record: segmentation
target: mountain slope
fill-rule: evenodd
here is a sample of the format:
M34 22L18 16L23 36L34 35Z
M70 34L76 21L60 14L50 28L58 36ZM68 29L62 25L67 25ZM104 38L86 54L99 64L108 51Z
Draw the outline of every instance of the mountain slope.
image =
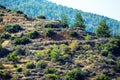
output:
M105 80L103 79L110 80L119 80L120 76L120 39L100 38L96 37L95 34L90 33L86 32L83 28L77 27L72 28L64 27L63 23L57 20L48 20L36 18L32 18L26 17L23 13L9 10L2 6L2 8L0 5L0 9L1 13L0 16L2 19L0 22L0 34L0 80ZM54 24L51 27L50 24ZM48 29L46 25L48 25Z
M106 20L107 23L110 27L113 35L114 34L118 34L120 31L120 22L116 20L102 16L90 13L88 13L75 9L66 7L66 6L57 5L57 4L50 2L46 0L28 0L30 1L26 0L0 0L0 4L1 4L7 7L8 8L15 10L20 10L22 11L29 16L34 17L35 17L40 14L44 15L48 18L46 19L61 19L61 15L65 14L66 15L68 16L69 23L72 25L74 22L76 13L78 12L82 12L81 13L85 21L85 23L87 26L86 30L92 32L94 32L94 28L98 25L98 23L101 19Z

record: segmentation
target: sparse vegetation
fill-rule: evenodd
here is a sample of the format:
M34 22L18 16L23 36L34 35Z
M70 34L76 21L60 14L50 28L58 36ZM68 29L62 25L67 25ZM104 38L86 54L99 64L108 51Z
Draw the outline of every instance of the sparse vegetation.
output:
M44 69L47 65L44 61L38 61L36 64L36 68L40 69Z
M42 19L46 19L46 17L42 15L38 15L37 18Z
M4 67L1 63L0 65L0 70L3 69L4 69Z
M0 15L0 22L4 21L3 20L3 19Z
M2 33L0 37L3 39L10 39L11 35L8 33L4 33L6 32Z
M0 6L0 13L2 13L2 17L4 18L4 22L0 22L0 79L5 80L19 80L23 79L30 80L38 79L43 80L85 80L89 79L96 80L112 80L117 79L119 80L120 70L120 40L117 36L117 38L106 37L108 38L100 37L95 37L97 36L93 33L87 32L85 30L85 25L84 28L82 24L80 20L81 17L79 13L78 23L79 23L77 27L72 26L68 28L64 25L67 23L66 19L61 22L60 20L50 20L40 19L36 18L24 17L22 12L17 11L17 15L15 17L14 12L15 11L11 11L8 9L2 9L2 11ZM18 27L14 27L12 26L17 26ZM84 21L83 18L82 21ZM7 26L9 27L4 27Z
M73 70L67 72L65 76L65 80L85 80L85 76L83 75L81 70L77 69L73 69Z
M34 69L35 68L35 64L33 62L29 62L26 64L26 68L29 69Z
M102 74L100 76L96 76L95 80L111 80L109 77Z
M23 36L24 37L16 37L14 40L14 44L16 45L25 44L23 45L30 43L30 41L27 37Z
M29 38L33 39L38 38L39 34L37 31L30 31L32 32L28 32L27 35Z
M22 68L16 68L17 73L18 72L22 72Z
M54 32L51 28L47 28L45 31L45 35L48 37L51 37L56 34Z
M60 80L60 77L58 75L54 74L46 74L45 76L45 80Z
M22 30L21 26L20 26L17 24L7 24L9 25L5 25L5 31L9 32L10 33L15 33L20 31L21 30Z
M70 36L74 37L78 37L78 33L77 32L73 32L73 31L69 33L70 35Z
M86 35L85 40L91 40L91 37L88 33L87 36Z

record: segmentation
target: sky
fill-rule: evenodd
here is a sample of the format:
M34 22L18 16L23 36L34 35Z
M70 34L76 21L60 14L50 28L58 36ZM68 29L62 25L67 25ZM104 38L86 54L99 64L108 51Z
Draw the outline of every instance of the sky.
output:
M48 1L57 2L55 3L70 7L81 10L85 12L89 12L94 13L101 15L107 16L107 17L115 19L120 21L120 0L50 0Z

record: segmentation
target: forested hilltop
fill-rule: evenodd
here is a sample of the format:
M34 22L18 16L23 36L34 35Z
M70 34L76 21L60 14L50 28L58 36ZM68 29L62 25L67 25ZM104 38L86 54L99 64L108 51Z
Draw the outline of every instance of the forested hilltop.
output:
M61 19L62 14L63 15L67 15L70 26L71 24L72 26L75 20L75 14L78 12L80 12L82 15L85 21L86 26L87 26L86 30L92 32L94 32L94 29L102 19L106 21L108 25L109 25L112 32L112 34L118 34L120 31L120 22L116 20L106 17L95 14L84 12L80 10L75 9L66 7L66 6L57 5L56 3L53 3L49 1L45 0L28 0L30 1L26 0L0 0L0 4L6 6L8 8L15 10L20 10L24 12L26 14L31 17L35 17L39 15L44 15L48 18L46 19Z

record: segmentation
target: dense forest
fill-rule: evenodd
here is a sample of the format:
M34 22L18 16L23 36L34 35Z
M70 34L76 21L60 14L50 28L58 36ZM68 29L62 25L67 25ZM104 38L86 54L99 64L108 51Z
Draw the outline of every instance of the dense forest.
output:
M6 6L8 8L15 10L20 10L24 12L26 14L31 17L35 17L39 15L43 15L46 16L47 19L57 20L60 19L61 21L61 16L64 15L66 15L68 19L70 26L72 26L75 20L75 14L78 12L80 12L82 15L85 21L86 27L87 25L86 30L90 32L94 32L94 28L97 26L100 21L101 20L105 20L109 26L111 30L111 34L116 35L116 34L118 35L120 31L120 22L116 20L103 16L98 15L96 14L84 12L80 10L75 9L66 7L66 6L57 5L56 3L53 3L49 1L45 0L28 0L30 1L26 0L0 0L0 4Z

